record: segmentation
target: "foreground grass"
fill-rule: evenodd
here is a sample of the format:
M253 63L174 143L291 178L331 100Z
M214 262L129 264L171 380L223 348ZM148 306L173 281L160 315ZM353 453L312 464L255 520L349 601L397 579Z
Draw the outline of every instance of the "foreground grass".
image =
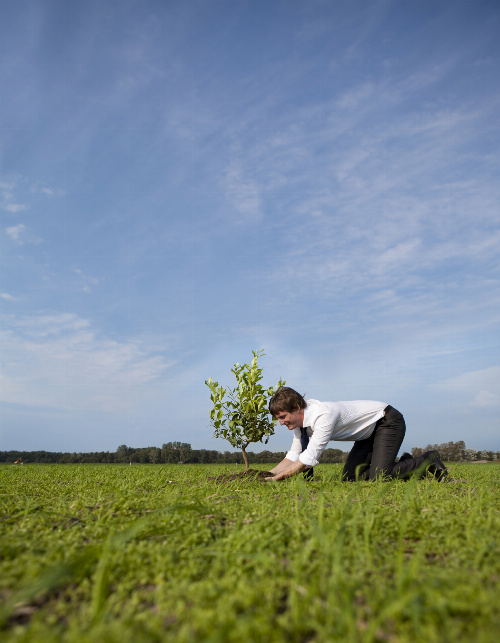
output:
M264 642L474 641L479 643L498 640L500 593L500 469L498 465L451 465L452 481L445 484L428 481L341 484L341 465L318 466L315 481L306 484L299 476L284 483L232 482L221 486L206 478L236 469L229 466L24 465L0 467L0 599L0 637L10 641L87 641Z

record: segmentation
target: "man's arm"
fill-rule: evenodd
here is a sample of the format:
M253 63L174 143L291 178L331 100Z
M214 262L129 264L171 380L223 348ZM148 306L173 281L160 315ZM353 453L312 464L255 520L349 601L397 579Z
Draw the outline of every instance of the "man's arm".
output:
M265 481L279 481L283 480L309 468L308 466L303 464L300 460L293 462L285 458L275 469L278 469L286 460L289 464L282 467L278 473L272 470L270 471L276 474L272 477L265 478Z

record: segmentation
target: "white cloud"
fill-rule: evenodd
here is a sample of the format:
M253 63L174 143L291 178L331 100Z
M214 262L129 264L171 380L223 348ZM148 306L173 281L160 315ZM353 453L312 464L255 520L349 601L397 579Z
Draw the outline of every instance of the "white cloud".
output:
M7 301L13 301L14 299L14 297L8 293L1 293L0 296L3 299Z
M332 103L324 105L323 116L316 108L305 108L294 114L293 124L284 114L279 127L267 143L249 144L238 160L238 173L232 168L231 178L253 176L252 193L259 195L259 209L280 217L282 207L286 214L287 227L283 229L289 257L302 256L307 260L277 267L276 279L281 279L284 270L300 286L306 287L316 278L331 282L332 275L365 284L373 284L374 277L390 277L397 280L379 284L385 288L401 284L400 275L422 274L425 269L447 269L446 262L454 258L483 262L493 257L496 234L493 228L498 222L498 185L491 172L481 170L487 161L478 154L475 172L465 177L458 172L461 158L468 158L475 153L469 145L471 133L480 131L482 115L476 110L414 109L397 113L393 119L386 116L387 97L376 93L361 109L343 113ZM420 91L421 79L413 78L404 91L393 89L393 103L408 98L408 92ZM365 96L370 86L363 84L350 90L353 96ZM434 70L435 82L443 70ZM235 187L233 193L245 201ZM348 141L343 133L350 129Z
M16 186L16 182L0 182L1 198L0 204L0 208L4 210L9 212L14 213L26 210L27 206L21 203L16 200L14 194L14 190Z
M343 109L350 110L358 108L360 104L366 104L367 100L372 98L373 94L378 91L376 86L369 81L358 86L353 87L344 92L341 97L337 101L337 106Z
M415 256L415 252L421 244L421 239L412 239L414 240L404 241L393 247L389 248L378 257L378 267L380 268L387 265L392 265L396 264L400 266L404 263L411 261Z
M6 227L5 231L15 242L22 243L20 236L26 231L26 226L23 224L19 224L15 226Z
M24 182L21 177L16 177L15 180L8 182L0 182L0 189L1 193L0 204L0 208L7 212L16 213L27 210L29 206L21 201L16 195L16 192L23 191L25 187L23 184ZM61 190L52 188L37 180L31 187L29 191L33 194L40 194L49 197L59 196L65 193Z
M444 390L459 394L460 396L468 405L480 407L500 406L500 366L494 366L489 368L463 373L438 384L438 388Z
M22 245L26 243L33 244L39 244L42 240L31 233L29 228L23 224L19 224L14 226L10 226L4 229L6 233L17 245Z
M91 291L91 287L96 285L100 282L97 278L91 277L88 275L84 274L82 270L77 268L73 271L80 277L83 291L88 293Z
M60 196L64 194L64 191L47 186L45 183L38 181L32 185L30 189L31 193L36 194L41 194L49 197Z
M500 401L500 396L487 390L481 390L475 397L473 403L474 406L486 407L493 406L497 406Z
M258 183L251 177L251 173L243 171L239 163L233 161L228 168L226 174L225 187L228 200L238 213L243 215L243 221L260 219L261 215L261 202L260 189Z
M113 412L130 412L157 386L169 365L161 354L134 340L122 342L100 337L94 332L89 321L69 313L21 318L5 317L2 335L5 386L2 390L3 401L28 406L52 407L67 410L91 410Z
M27 206L23 204L15 203L5 203L5 202L0 206L5 210L9 212L14 213L15 213L26 210Z

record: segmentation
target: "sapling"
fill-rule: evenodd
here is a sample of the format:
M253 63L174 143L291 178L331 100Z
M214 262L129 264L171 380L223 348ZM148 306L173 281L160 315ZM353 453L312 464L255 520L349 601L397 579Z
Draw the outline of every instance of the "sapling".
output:
M250 364L242 364L236 363L231 371L235 376L238 385L234 388L226 390L210 377L205 383L210 388L213 407L210 412L211 425L215 428L213 437L223 437L235 448L241 449L245 465L245 472L250 467L246 450L249 444L264 441L265 445L274 433L275 419L268 414L268 401L275 391L286 383L281 378L276 386L265 389L261 384L263 369L258 366L258 358L265 354L263 351L256 352L252 350L253 358Z

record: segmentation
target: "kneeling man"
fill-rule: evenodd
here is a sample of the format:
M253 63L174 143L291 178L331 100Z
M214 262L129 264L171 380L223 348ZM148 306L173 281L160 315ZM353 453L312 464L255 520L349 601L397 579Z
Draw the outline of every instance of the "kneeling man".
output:
M313 399L306 400L296 391L288 387L280 387L272 397L269 404L269 413L294 433L291 448L284 459L270 472L275 475L265 480L279 481L299 473L309 470L317 464L320 456L330 440L355 441L343 469L343 481L386 479L408 479L415 471L421 477L425 477L428 470L439 481L447 475L447 469L440 460L437 451L429 451L416 459L405 453L397 463L396 458L406 432L405 422L401 413L386 403L366 400L335 402L323 402Z

